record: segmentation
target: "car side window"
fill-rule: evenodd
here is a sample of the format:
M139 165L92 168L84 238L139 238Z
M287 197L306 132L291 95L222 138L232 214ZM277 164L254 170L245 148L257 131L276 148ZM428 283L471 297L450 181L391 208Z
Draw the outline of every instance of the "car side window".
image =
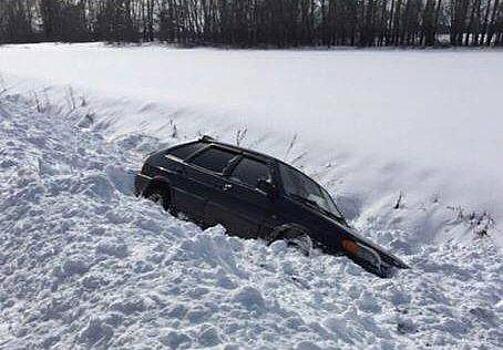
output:
M259 179L264 179L268 180L271 178L270 171L268 165L264 163L250 158L244 157L235 167L231 174L231 178L235 179L253 188L257 186Z
M168 151L166 154L174 156L181 159L185 159L189 156L200 150L206 146L207 146L207 144L200 142L194 142L174 148Z
M224 169L228 164L230 160L237 156L237 153L214 147L210 147L201 153L197 155L189 162L193 164L214 172L219 173L223 173Z

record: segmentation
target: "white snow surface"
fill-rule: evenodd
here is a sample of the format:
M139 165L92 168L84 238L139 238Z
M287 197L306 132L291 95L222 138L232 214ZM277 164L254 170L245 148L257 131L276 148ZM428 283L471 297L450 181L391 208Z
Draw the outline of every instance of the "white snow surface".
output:
M501 151L503 147L503 123L501 101L503 94L503 51L371 50L308 51L185 49L171 49L157 46L112 48L99 44L39 44L6 46L0 49L0 71L49 84L68 84L85 89L100 97L113 97L144 105L142 110L131 108L120 111L121 127L116 123L115 132L123 133L146 128L160 138L167 136L161 128L171 119L179 123L193 124L196 115L203 131L216 133L225 138L222 127L239 128L248 127L250 135L257 139L269 132L284 144L281 151L255 145L262 150L282 156L290 138L297 134L307 155L314 159L323 157L341 164L338 180L345 182L336 186L339 192L358 192L363 206L370 205L384 194L398 195L399 190L414 198L437 196L446 204L452 206L462 205L469 210L487 210L499 222L503 221L503 171Z
M0 47L0 297L0 349L43 348L284 348L307 349L330 348L500 348L503 343L503 259L500 248L501 166L498 161L501 131L497 95L503 72L496 62L503 56L500 52L260 51L176 50L161 48L111 48L98 44L70 45L44 44ZM220 226L206 230L169 215L150 202L132 197L132 181L146 154L164 146L179 143L205 133L277 156L303 169L328 188L350 220L363 235L393 251L413 267L386 281L373 276L343 257L331 257L318 252L307 258L279 242L268 247L264 242L228 237ZM393 208L401 191L404 196L399 209Z

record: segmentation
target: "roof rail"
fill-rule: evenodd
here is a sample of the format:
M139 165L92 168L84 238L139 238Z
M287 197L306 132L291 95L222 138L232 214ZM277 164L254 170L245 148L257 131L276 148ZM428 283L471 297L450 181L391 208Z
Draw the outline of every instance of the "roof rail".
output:
M215 138L212 137L207 135L203 135L200 140L200 141L205 142L211 142L216 141Z

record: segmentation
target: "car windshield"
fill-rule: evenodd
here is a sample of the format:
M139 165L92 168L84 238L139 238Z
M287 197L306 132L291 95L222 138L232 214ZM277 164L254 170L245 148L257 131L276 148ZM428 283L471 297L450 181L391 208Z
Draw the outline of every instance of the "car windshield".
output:
M338 209L328 192L314 181L299 171L293 168L280 163L279 167L284 189L287 194L295 197L306 202L308 202L340 218L344 218L342 214Z

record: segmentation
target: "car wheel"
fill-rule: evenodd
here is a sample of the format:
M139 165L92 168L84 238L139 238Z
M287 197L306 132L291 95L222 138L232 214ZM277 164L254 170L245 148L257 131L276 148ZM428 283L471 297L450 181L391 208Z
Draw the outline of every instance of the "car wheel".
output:
M150 200L157 204L161 205L164 209L165 210L170 210L170 206L171 204L169 192L159 188L155 188L148 192L148 193L146 197Z
M304 255L309 256L311 255L313 248L313 244L312 240L309 235L308 231L302 227L298 225L292 224L286 224L288 225L283 225L277 228L272 232L269 240L269 244L273 243L273 242L278 240L282 240L286 242L288 246L292 246L301 251Z

